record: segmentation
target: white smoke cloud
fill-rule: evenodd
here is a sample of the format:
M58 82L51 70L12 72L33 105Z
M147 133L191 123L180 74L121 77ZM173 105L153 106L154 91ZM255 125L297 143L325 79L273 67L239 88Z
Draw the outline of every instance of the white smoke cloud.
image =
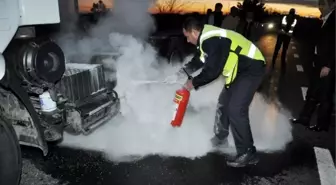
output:
M115 8L107 13L107 16L100 18L99 22L95 25L90 25L83 20L86 18L81 18L69 10L74 8L74 1L60 0L60 10L62 10L60 14L63 18L61 22L61 34L57 35L56 41L63 49L68 59L74 62L87 63L92 56L99 54L110 54L116 49L110 46L109 37L110 32L128 34L140 39L144 40L156 29L154 20L148 12L148 8L153 4L154 0L111 0L113 3ZM82 23L81 28L74 29L78 25L78 21ZM86 27L87 33L82 31L83 27ZM76 18L69 19L68 16ZM87 15L87 19L89 19Z
M112 66L116 68L118 82L116 90L121 98L121 109L122 115L115 118L88 136L74 136L65 134L63 143L60 145L71 147L103 151L108 159L116 161L123 161L153 154L158 154L168 156L179 156L192 158L204 156L213 150L210 141L213 136L213 129L216 104L224 83L223 79L219 78L211 84L197 91L192 91L188 110L181 128L172 128L170 124L173 113L173 99L175 91L182 86L177 84L169 85L160 83L146 84L136 83L143 80L150 80L159 81L172 74L178 70L180 66L170 66L166 64L158 64L158 60L162 60L153 48L143 40L149 32L148 28L153 22L144 10L138 11L131 0L118 0L115 5L119 12L119 18L107 18L102 26L98 25L93 32L100 36L105 34L109 37L103 41L98 36L93 39L83 39L72 42L63 42L67 52L82 50L90 54L91 48L106 52L104 47L113 48L113 52L119 54L118 58L106 58L103 62L106 67ZM282 150L292 138L290 125L287 119L286 113L281 110L274 104L267 104L260 95L256 94L252 103L250 112L252 132L257 149L268 152ZM231 133L229 137L230 148L224 152L234 152L234 145ZM120 25L118 29L113 29L105 24ZM121 20L122 14L127 12L129 17ZM134 29L124 29L130 26ZM138 33L137 28L142 32ZM135 9L127 9L133 7Z

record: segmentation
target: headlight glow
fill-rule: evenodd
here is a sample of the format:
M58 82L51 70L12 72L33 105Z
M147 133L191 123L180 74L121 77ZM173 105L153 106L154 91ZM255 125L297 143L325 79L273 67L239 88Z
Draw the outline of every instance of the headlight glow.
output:
M269 29L273 29L274 28L274 24L273 23L269 23L267 27Z

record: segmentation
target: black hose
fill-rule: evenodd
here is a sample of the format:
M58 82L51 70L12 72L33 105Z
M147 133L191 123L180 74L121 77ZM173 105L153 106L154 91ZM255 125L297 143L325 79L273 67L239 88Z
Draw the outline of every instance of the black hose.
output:
M188 77L188 80L191 80L192 78L192 76L188 74L188 73L185 68L182 68L184 72L185 72Z

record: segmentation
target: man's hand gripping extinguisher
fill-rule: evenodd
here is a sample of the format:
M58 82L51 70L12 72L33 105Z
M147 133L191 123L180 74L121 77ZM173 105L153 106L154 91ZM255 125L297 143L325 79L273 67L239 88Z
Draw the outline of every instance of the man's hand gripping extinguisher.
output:
M182 87L176 91L174 101L174 113L173 118L171 122L171 125L174 127L180 127L182 124L183 120L187 107L189 101L190 93L186 88ZM184 71L188 77L188 80L191 80L192 78L193 77L189 75L183 67L183 69Z

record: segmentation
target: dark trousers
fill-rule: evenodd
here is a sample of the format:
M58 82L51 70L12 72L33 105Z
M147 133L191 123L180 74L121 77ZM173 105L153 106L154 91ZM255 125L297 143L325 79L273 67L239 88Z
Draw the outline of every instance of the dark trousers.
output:
M216 136L221 140L227 138L229 131L229 126L231 126L232 133L237 150L238 154L246 152L247 149L254 147L254 143L251 131L249 117L249 107L252 101L254 94L261 83L265 72L265 67L261 64L252 64L261 66L256 66L257 70L256 73L252 73L238 74L235 80L232 84L228 89L224 88L223 89L219 97L217 108L214 131Z
M278 54L279 51L282 45L281 62L281 71L284 72L286 71L286 58L288 47L291 39L292 38L288 36L283 34L278 34L277 40L274 51L272 61L272 67L274 68Z
M314 67L312 71L310 82L307 92L305 103L300 115L299 119L303 121L304 123L309 124L312 115L318 106L317 115L317 125L322 128L328 129L331 122L331 117L333 109L333 97L335 90L335 76L334 72L330 71L328 76L320 78L321 67Z

